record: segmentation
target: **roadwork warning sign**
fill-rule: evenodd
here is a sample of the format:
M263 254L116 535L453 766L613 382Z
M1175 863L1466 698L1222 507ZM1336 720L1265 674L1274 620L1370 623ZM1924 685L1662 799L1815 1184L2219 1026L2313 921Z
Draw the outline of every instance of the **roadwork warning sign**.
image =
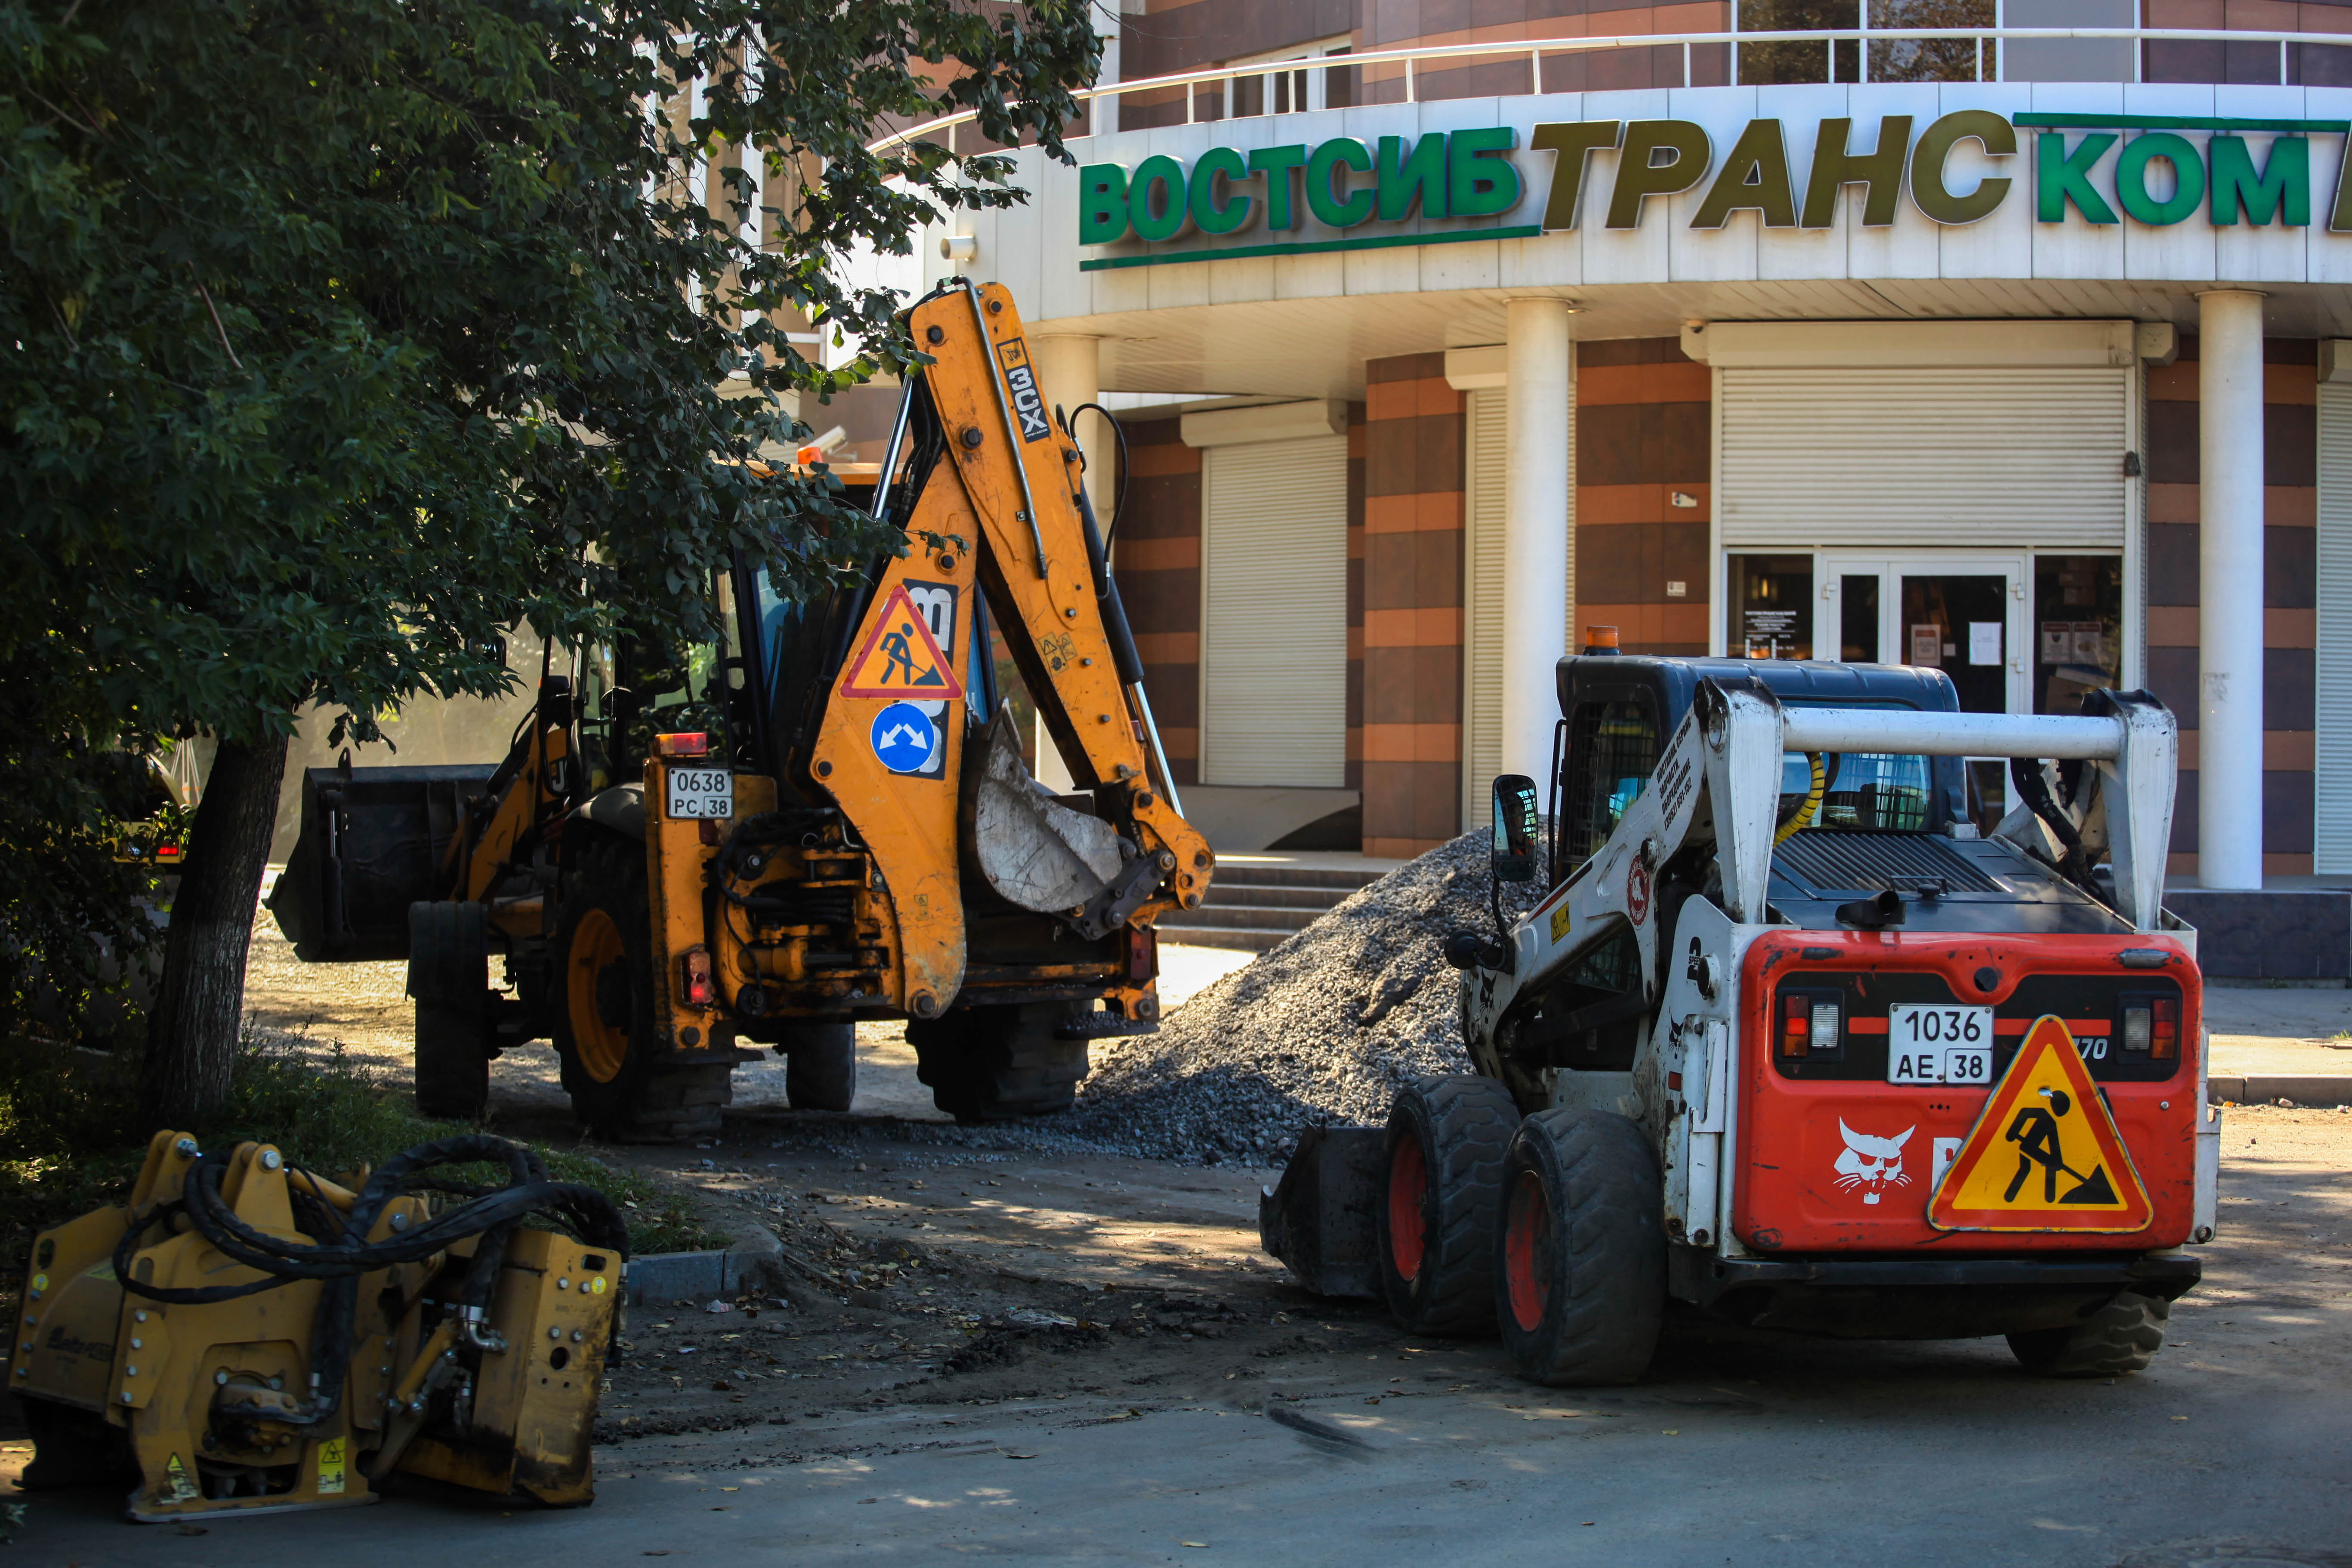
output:
M894 587L875 617L838 689L843 697L951 700L962 698L963 690L926 616L915 605L904 583Z
M2064 1023L2053 1016L2037 1020L1933 1193L1927 1210L1929 1225L1947 1231L2127 1233L2151 1224L2153 1208L2111 1117Z

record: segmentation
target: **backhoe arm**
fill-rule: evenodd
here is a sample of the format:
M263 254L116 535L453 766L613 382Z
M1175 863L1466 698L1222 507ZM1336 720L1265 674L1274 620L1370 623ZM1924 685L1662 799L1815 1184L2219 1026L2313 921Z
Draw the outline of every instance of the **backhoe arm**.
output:
M925 376L949 437L947 448L983 527L979 569L1006 641L1079 787L1116 791L1133 817L1144 850L1160 861L1161 887L1179 903L1190 907L1206 889L1213 862L1204 838L1180 816L1142 694L1141 678L1108 574L1097 583L1098 539L1090 550L1077 443L1055 425L1008 290L994 284L944 292L917 307L911 319L915 337L939 362Z
M919 1019L938 1016L963 988L967 963L966 878L977 870L996 895L1097 942L1123 927L1148 928L1161 911L1200 903L1214 863L1206 841L1178 812L1153 734L1131 644L1082 500L1077 444L1053 421L1010 297L1003 288L960 285L938 291L909 312L911 336L936 362L910 378L901 425L919 433L898 483L916 489L903 515L908 554L883 563L825 699L810 771L856 826L887 889L900 958L887 998ZM971 738L983 752L967 759L965 707L992 685L977 630L993 621L1078 783L1095 793L1091 815L1062 805L1027 776L1009 720L999 712Z

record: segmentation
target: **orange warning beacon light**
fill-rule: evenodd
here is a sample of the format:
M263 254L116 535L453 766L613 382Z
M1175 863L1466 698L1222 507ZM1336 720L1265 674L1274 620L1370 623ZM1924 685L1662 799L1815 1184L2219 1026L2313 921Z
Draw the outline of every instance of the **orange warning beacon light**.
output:
M2155 1212L2118 1131L2063 1019L2047 1015L2034 1023L1927 1205L1928 1224L1944 1231L2132 1233L2151 1225Z

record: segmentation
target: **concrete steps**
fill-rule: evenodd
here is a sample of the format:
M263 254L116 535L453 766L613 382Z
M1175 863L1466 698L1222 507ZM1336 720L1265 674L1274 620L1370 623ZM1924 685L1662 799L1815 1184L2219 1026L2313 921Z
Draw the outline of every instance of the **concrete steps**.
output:
M1267 866L1244 863L1221 867L1201 908L1163 916L1156 924L1163 942L1255 952L1268 951L1381 875L1379 870L1304 866Z

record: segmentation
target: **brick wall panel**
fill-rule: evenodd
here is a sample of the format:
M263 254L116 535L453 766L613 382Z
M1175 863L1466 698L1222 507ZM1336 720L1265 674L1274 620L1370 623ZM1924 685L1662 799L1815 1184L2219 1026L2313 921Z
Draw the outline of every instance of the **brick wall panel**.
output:
M2152 605L2195 605L2200 603L2199 528L2193 524L2151 524L2147 531L2148 601Z

